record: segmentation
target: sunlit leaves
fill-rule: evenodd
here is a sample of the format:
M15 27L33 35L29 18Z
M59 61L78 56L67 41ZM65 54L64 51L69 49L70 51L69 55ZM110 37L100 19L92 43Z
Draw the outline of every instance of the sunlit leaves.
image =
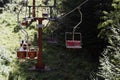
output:
M110 14L106 11L103 11L104 16L105 15L106 15Z
M105 22L101 23L98 27L98 29L105 27L113 23L113 20L106 20Z
M0 47L0 67L1 65L0 70L0 77L1 75L0 79L1 79L3 78L1 77L6 78L2 80L7 80L8 76L10 71L12 71L12 69L10 65L10 63L14 62L13 61L12 54L9 52L11 51L9 51L3 47Z
M104 12L105 16L102 17L103 21L104 20L101 24L100 23L98 28L102 30L101 31L99 35L100 36L102 37L100 38L106 39L108 41L108 45L106 45L106 47L103 53L102 52L102 57L100 59L101 66L100 69L100 74L99 72L100 76L101 76L107 80L119 80L120 78L120 66L119 68L120 64L120 0L113 0L113 2L112 6L113 6L115 10L108 13Z

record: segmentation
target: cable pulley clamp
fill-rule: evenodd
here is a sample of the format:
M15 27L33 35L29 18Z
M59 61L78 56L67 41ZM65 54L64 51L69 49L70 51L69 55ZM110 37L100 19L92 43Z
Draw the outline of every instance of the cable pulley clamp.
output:
M36 25L39 27L37 28L40 28L45 27L43 26L45 25L41 24Z

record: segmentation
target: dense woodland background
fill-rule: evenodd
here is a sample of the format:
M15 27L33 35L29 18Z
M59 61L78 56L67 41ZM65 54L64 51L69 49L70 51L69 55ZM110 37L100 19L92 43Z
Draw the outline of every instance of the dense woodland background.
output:
M17 20L17 14L21 4L20 5L20 0L0 0L0 54L0 80L54 80L120 80L120 0L88 0L88 2L81 7L80 10L81 10L83 15L83 19L82 24L80 24L78 30L77 28L77 32L81 32L82 34L82 43L83 41L82 49L74 50L66 49L65 46L65 32L71 32L74 25L78 23L79 21L80 16L77 10L63 18L55 21L50 21L50 23L47 27L43 29L43 62L47 65L55 69L53 71L45 72L31 72L27 71L28 68L34 65L35 65L36 61L34 60L26 60L25 62L21 62L17 59L16 52L19 47L19 44L24 35L21 31L22 30L18 27ZM56 5L56 7L58 10L57 16L63 13L63 12L66 13L70 11L83 2L85 0L57 0ZM27 28L26 29L26 30L29 34L29 39L34 46L37 46L37 31L36 24L31 24L31 26ZM53 33L56 38L57 38L58 42L58 44L52 45L48 43L47 44L46 38L50 37ZM30 0L30 3L32 3L32 0ZM53 0L49 0L52 1L53 3ZM22 14L21 17L23 17Z

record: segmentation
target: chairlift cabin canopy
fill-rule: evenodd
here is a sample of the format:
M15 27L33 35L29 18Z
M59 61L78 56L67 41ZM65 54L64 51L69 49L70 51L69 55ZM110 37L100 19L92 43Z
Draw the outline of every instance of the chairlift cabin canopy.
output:
M65 38L66 48L68 48L77 49L82 48L81 42L82 43L81 33L77 32L74 33L70 32L66 32L65 34Z

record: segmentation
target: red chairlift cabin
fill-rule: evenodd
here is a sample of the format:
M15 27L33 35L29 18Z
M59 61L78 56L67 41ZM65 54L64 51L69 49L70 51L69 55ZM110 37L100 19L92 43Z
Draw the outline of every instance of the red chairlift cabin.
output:
M28 25L28 21L24 20L22 23L23 26L27 26Z
M81 33L77 32L74 33L70 32L66 32L65 34L65 38L66 48L78 49L82 48L81 42L82 43Z
M28 56L27 57L31 59L36 59L37 57L37 51L34 50L36 49L30 49L30 51L28 51Z
M47 37L47 42L51 44L57 44L58 42L56 30L55 28L51 28L52 31L51 32L48 38ZM55 19L56 18L51 16L49 19L49 20L54 21ZM57 23L55 26L57 27Z
M53 31L51 35L47 38L47 42L51 44L57 44L58 42L58 41L55 35L53 34L55 34L54 31Z
M48 41L47 42L51 44L57 44L58 43L57 40L58 39L56 39L52 37L53 38L48 38Z
M20 48L18 52L17 50L17 57L20 59L25 59L27 56L27 51L26 53L27 45L28 44L24 43L23 39L21 43L20 44Z
M24 18L21 24L24 26L27 26L28 24L28 20L25 18Z
M21 45L20 43L20 48L18 52L17 50L17 55L18 59L28 59L26 58L30 59L33 59L37 57L37 51L36 51L32 49L28 49L30 48L30 44L24 43L24 41L22 41Z
M17 51L17 58L20 59L25 59L27 56L27 52L25 51Z
M37 51L17 51L17 58L20 59L36 59L37 57Z

